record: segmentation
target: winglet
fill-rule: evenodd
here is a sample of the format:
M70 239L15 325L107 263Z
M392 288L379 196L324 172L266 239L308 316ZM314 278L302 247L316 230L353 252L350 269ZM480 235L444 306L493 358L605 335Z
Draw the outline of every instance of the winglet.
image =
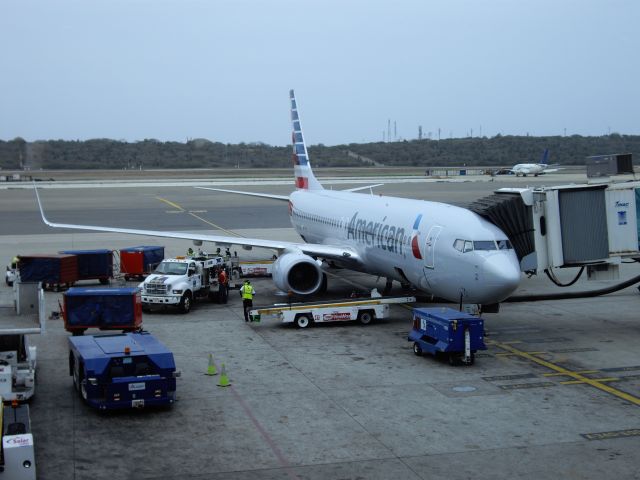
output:
M39 197L38 190L36 185L33 181L33 185L36 196L37 201L41 215L42 219L45 224L49 226L53 226L53 224L47 220L47 219L44 213L40 198Z
M302 131L297 104L295 97L294 90L290 89L291 113L291 119L293 128L292 137L293 154L292 158L294 166L295 181L297 189L314 190L323 190L322 186L314 176L309 159L306 145Z

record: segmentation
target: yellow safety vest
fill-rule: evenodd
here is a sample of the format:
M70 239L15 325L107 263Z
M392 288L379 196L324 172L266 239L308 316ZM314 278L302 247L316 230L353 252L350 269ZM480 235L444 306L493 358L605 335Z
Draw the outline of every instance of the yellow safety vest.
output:
M242 298L251 300L253 296L255 293L255 291L251 285L244 284L241 288L241 290Z

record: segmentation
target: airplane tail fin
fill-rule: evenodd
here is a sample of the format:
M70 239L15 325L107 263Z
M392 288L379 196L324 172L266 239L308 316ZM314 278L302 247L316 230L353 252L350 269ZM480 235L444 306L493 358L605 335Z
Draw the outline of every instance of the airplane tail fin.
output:
M293 128L292 136L293 154L292 158L294 166L295 181L297 189L314 190L324 190L319 181L314 176L309 160L306 144L303 136L294 90L290 90L291 112L291 117Z
M544 150L540 163L543 165L548 165L549 151L548 147L547 149Z

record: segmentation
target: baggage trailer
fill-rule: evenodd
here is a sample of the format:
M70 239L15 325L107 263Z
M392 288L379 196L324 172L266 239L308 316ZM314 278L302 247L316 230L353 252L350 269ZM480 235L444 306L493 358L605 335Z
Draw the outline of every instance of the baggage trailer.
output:
M439 308L413 308L413 327L408 336L408 341L413 341L413 352L420 357L425 351L437 357L442 356L448 357L449 362L453 365L461 362L468 365L474 364L475 354L478 350L487 350L483 340L484 331L483 322L481 318L449 308L441 307Z
M171 405L175 402L176 378L181 374L176 369L173 354L167 347L147 332L108 335L69 337L69 373L73 378L74 387L89 406L102 410L141 408L151 406Z
M105 285L109 283L110 278L113 278L113 251L106 249L99 249L95 250L70 250L58 252L61 254L68 254L77 256L77 274L78 280L98 280L101 284Z
M153 272L164 258L164 246L136 246L122 249L119 251L120 261L120 273L124 275L125 281L134 278L139 279Z
M140 291L137 287L109 288L91 287L73 287L63 294L64 303L62 310L65 329L75 335L81 335L89 328L97 328L101 330L139 331L142 327L142 303Z
M48 287L58 290L61 286L70 287L78 280L78 274L77 257L74 255L60 254L38 254L34 255L18 255L19 282L42 282L44 288Z
M391 304L401 304L412 303L417 300L412 296L389 297L375 296L377 292L375 288L371 298L332 300L315 302L278 304L268 307L260 307L250 310L251 321L260 321L262 315L278 317L282 323L293 323L299 328L306 328L313 323L358 320L361 324L366 325L377 319L388 318Z
M30 426L29 406L25 404L18 404L14 402L11 406L4 406L4 398L0 398L0 434L1 438L0 463L0 480L36 480L36 474L34 444Z

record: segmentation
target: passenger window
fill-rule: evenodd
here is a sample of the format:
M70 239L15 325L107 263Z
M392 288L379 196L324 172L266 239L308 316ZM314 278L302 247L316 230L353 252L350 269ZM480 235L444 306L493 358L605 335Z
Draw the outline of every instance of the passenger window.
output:
M464 252L468 252L473 251L473 242L471 241L465 241L464 244Z
M463 252L464 248L464 240L458 239L456 239L453 246L454 246L455 249L461 252Z

